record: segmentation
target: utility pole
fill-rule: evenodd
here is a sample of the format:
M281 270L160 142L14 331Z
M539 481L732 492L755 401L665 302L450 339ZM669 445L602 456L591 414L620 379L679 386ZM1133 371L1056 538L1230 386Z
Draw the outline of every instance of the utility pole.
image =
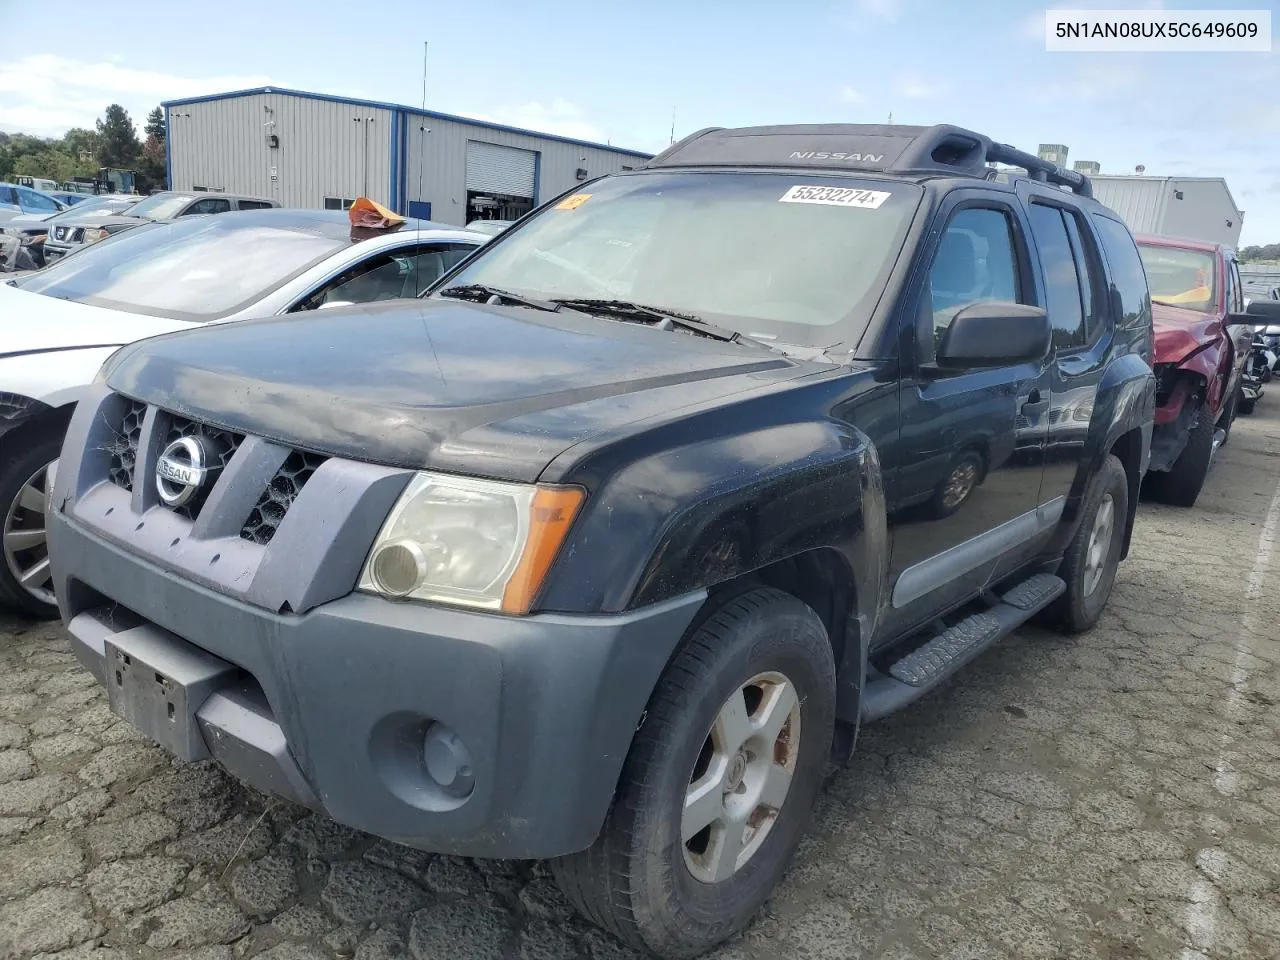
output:
M674 145L674 136L676 117L676 107L673 105L671 129L669 145Z

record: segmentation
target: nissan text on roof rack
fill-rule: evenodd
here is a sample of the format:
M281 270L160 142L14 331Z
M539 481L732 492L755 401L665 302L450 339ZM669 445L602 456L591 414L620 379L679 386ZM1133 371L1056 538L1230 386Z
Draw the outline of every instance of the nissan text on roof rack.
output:
M354 225L355 213L266 209L141 224L9 285L0 285L0 444L0 604L36 616L57 616L45 534L44 490L73 408L103 362L119 345L157 334L220 322L331 307L335 304L416 296L437 277L488 239L481 234L400 217L375 229Z
M821 125L702 130L635 170L588 181L523 217L438 281L423 298L171 334L121 349L106 362L68 429L49 516L55 587L78 657L106 687L112 709L186 761L213 757L246 782L397 842L455 855L546 860L581 913L635 947L663 957L694 957L746 926L780 879L805 829L830 754L847 757L858 727L911 704L1034 615L1074 633L1097 623L1128 545L1152 434L1152 309L1138 250L1121 219L1091 198L1089 180L959 127ZM988 162L1018 165L1025 173L997 179Z

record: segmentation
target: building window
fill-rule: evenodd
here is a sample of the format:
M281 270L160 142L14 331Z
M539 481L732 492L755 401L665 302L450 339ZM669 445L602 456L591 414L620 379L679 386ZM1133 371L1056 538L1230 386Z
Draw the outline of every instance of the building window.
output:
M191 188L193 192L213 192L217 193L224 192L224 188L220 186L214 187L199 185L195 185Z
M329 210L347 210L354 204L355 200L351 198L325 197L323 201L324 209Z

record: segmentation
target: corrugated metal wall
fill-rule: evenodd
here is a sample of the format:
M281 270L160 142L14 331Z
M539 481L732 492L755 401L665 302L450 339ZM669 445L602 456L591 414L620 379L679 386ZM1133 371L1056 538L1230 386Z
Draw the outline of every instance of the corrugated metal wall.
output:
M1160 233L1166 199L1171 192L1167 180L1160 179L1129 177L1111 177L1095 175L1091 178L1096 198L1119 215L1135 233Z
M443 223L464 226L466 218L466 170L467 140L474 140L539 152L537 201L542 202L570 188L576 183L575 170L584 167L590 177L617 172L624 166L636 167L645 161L643 157L495 129L408 112L404 118L405 153L403 200L408 201L420 200L432 203L432 220Z
M276 199L286 207L320 208L326 196L353 198L364 194L384 204L391 204L392 110L272 93L173 105L169 110L169 146L173 189L188 190L202 186ZM268 147L267 136L274 132L279 138L279 148Z
M1225 183L1216 178L1162 178L1095 175L1091 178L1097 199L1120 215L1134 232L1191 238L1235 247L1238 243L1244 214L1236 209Z

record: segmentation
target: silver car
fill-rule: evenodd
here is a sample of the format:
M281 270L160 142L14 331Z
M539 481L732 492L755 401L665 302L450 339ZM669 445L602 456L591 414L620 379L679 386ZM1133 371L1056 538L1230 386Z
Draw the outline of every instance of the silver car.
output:
M136 340L209 323L244 320L359 303L414 297L490 238L469 231L416 220L385 230L353 228L345 212L272 209L144 224L85 249L71 257L0 287L0 604L37 616L57 616L44 533L44 493L73 406L115 348Z

